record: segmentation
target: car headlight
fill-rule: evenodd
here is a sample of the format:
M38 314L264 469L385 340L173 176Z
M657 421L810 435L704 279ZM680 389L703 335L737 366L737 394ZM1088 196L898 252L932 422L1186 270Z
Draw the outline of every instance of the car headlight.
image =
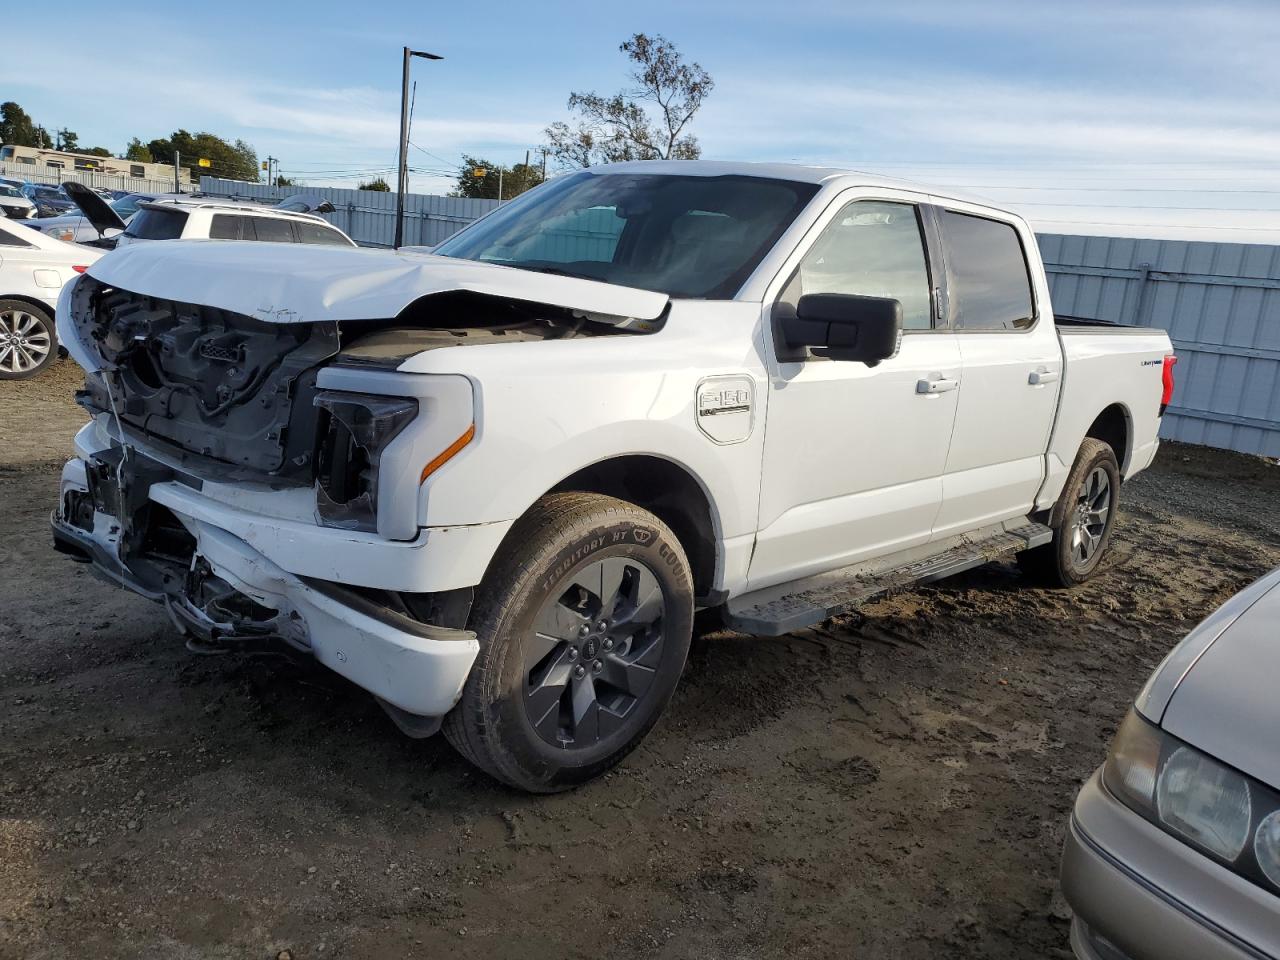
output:
M1248 843L1252 809L1249 784L1243 777L1188 747L1178 747L1167 759L1158 777L1156 794L1158 815L1163 823L1195 844L1228 861L1237 859Z
M379 462L384 450L418 414L418 403L416 399L321 390L314 398L314 405L328 414L320 423L316 484L316 508L318 521L327 526L377 533Z
M1280 810L1271 813L1264 817L1259 825L1254 838L1254 854L1260 869L1270 882L1280 888Z
M1119 730L1103 770L1103 781L1112 794L1149 821L1184 840L1256 883L1280 888L1280 794L1174 738L1131 710Z

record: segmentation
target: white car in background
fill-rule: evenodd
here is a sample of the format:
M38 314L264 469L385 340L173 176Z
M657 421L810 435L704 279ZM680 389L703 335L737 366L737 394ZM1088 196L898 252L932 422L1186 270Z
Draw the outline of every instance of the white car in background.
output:
M283 210L279 208L205 200L172 200L161 202L143 202L116 240L116 248L153 240L236 240L355 247L355 241L317 215Z
M355 247L355 243L344 233L316 214L258 204L229 198L170 197L138 203L136 211L126 222L112 206L83 185L68 182L64 187L75 200L104 246L123 247L139 242L159 240L241 240Z
M58 241L11 220L0 218L0 380L23 379L40 373L56 359L58 349L54 325L54 308L63 286L102 256L102 251Z
M44 234L66 242L89 243L102 239L101 233L84 213L78 211L62 216L30 220L26 225ZM123 221L128 221L138 209L141 203L176 198L183 195L172 194L131 193L110 202L102 201Z
M36 214L35 204L23 195L20 189L6 182L0 182L0 214L7 218L18 219L34 218Z

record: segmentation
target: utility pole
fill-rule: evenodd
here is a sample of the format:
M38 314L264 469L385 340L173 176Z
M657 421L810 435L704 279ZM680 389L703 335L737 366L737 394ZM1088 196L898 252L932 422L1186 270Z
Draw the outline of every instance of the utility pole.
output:
M174 192L178 194L182 193L180 182L180 152L175 150L174 157Z
M542 146L541 151L542 156L541 169L541 178L545 183L546 177L546 170L547 148Z
M267 158L268 185L272 187L276 186L276 180L278 179L279 171L278 169L279 159L269 156Z
M500 206L503 199L503 167L499 164L498 174L499 172L498 183L498 194L497 201Z
M410 63L412 56L430 60L442 60L441 56L426 52L410 50L406 45L403 50L400 137L397 188L396 217L393 246L398 249L403 243L403 225L405 196L408 188L408 157L410 109L409 93Z

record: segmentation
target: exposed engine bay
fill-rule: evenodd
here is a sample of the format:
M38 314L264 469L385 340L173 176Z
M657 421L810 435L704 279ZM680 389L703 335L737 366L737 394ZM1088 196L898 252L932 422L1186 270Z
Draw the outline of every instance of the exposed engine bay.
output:
M252 479L299 485L312 484L333 409L317 397L316 376L326 364L394 369L404 360L423 351L448 347L606 335L636 335L567 309L463 291L434 294L413 303L396 318L380 320L272 323L220 309L136 294L85 276L72 292L71 316L83 343L96 353L100 368L77 397L91 414L108 413L123 431L138 431L195 476Z

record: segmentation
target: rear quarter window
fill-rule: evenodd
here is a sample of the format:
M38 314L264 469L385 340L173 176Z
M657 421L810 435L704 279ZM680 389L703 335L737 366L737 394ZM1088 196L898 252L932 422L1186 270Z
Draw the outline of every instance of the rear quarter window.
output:
M941 217L948 267L951 311L955 327L961 330L1022 330L1034 325L1034 311L1027 260L1016 230L1010 224L981 217L944 210Z
M335 229L322 224L303 221L297 221L294 225L299 242L305 244L330 245L351 246L345 236Z
M187 222L188 215L185 211L144 208L138 211L129 222L124 234L134 239L159 240L167 240L180 238Z
M30 248L35 246L34 244L22 239L18 236L11 234L4 230L0 230L0 246L5 246L25 248ZM29 229L25 227L22 229Z

